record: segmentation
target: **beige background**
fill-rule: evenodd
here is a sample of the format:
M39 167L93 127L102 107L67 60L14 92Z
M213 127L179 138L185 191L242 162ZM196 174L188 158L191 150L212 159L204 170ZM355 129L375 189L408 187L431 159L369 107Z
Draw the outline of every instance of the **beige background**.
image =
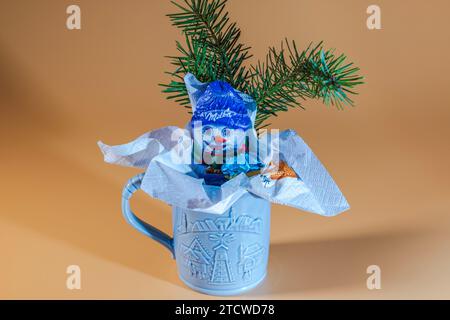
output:
M110 144L124 143L151 129L169 125L183 126L189 118L184 109L165 99L156 83L167 80L163 72L170 69L164 56L175 53L174 39L181 39L179 32L171 26L165 14L174 10L168 1L105 1L18 0L0 2L0 127L1 133L0 298L209 298L186 288L176 277L175 263L164 248L135 231L121 219L120 194L124 182L138 171L105 164L95 142L100 139ZM294 110L273 120L272 128L292 128L298 131L328 168L352 205L352 210L334 218L326 218L280 206L273 206L271 249L268 280L244 298L291 298L304 299L327 298L450 298L450 244L449 103L450 48L448 39L450 6L447 1L376 1L382 8L382 31L369 31L366 27L366 9L373 1L231 0L228 9L243 31L243 41L252 46L255 57L262 57L270 45L276 45L286 36L303 46L312 41L324 40L326 45L346 54L361 67L367 81L356 100L357 107L341 112L322 106L319 102L309 101L307 111ZM142 216L165 230L170 231L170 207L140 193L133 205ZM68 31L65 27L66 7L74 2L82 8L82 31ZM81 265L82 273L82 291L66 290L66 267L71 264ZM366 288L366 267L373 264L382 267L382 290L370 291Z

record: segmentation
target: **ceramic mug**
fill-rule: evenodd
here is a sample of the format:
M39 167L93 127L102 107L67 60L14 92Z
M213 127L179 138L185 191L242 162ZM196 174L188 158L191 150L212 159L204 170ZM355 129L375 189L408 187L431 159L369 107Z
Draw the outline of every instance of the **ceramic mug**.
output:
M265 279L268 260L270 236L270 202L249 193L243 196L221 215L213 214L173 207L173 238L140 219L131 211L129 201L133 193L140 189L143 175L140 174L129 180L123 191L122 200L122 210L126 221L139 231L168 248L176 260L179 277L188 287L203 293L213 295L233 295L242 293L255 287ZM204 185L211 192L220 192L220 187Z

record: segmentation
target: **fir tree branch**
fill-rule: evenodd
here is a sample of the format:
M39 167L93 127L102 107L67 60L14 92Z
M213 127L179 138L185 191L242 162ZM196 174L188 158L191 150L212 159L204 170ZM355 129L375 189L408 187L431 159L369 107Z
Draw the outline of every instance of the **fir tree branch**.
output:
M325 50L320 42L316 47L309 46L306 50L299 51L294 42L285 41L286 49L282 43L281 49L270 48L265 60L247 68L243 64L250 57L249 48L239 42L241 32L235 23L230 23L229 14L225 10L226 0L179 0L182 4L172 1L179 11L168 15L173 25L181 29L185 37L185 44L176 43L179 56L169 57L175 70L169 73L172 77L170 84L161 84L166 88L162 91L169 94L167 99L172 99L189 108L189 98L183 79L187 72L193 73L201 82L210 82L218 79L227 81L235 88L252 96L258 105L256 127L260 128L267 119L295 107L303 108L301 101L309 98L322 100L326 105L334 105L341 109L346 105L353 105L349 95L354 93L353 88L362 83L363 78L357 74L359 68L353 66L353 63L347 63L345 55L335 55L333 50Z
M168 15L173 25L181 29L185 36L186 44L186 49L178 41L177 48L181 55L177 57L170 57L172 64L177 68L170 74L174 76L192 72L200 81L208 82L218 79L225 80L238 90L245 91L248 85L249 72L243 65L244 61L250 58L249 48L239 42L241 32L235 23L230 23L228 12L224 11L226 0L184 0L183 5L173 1L172 2L179 10L179 12ZM187 99L187 92L181 88L177 80L162 86L166 88L163 92L177 94L168 96L168 99L178 98L185 106Z
M177 50L181 53L181 56L169 56L171 63L177 68L172 72L165 72L173 77L169 84L159 84L165 88L163 92L169 94L166 99L173 99L185 107L190 108L190 102L187 90L183 78L186 73L194 73L198 79L203 82L208 82L216 80L217 70L216 71L217 66L213 57L209 54L205 43L198 41L191 42L186 40L187 44L185 48L178 40L176 43Z
M309 46L306 50L299 52L294 41L290 44L286 39L286 51L282 43L281 50L271 47L264 63L258 62L257 66L252 66L252 77L249 93L255 98L258 108L256 127L260 127L270 116L276 116L278 112L286 111L293 107L303 107L300 101L307 98L322 99L325 104L335 105L341 110L345 104L352 105L353 101L349 98L348 93L355 94L350 89L361 83L362 77L355 75L359 68L353 67L353 63L345 64L346 55L337 56L330 50L324 50L321 43L314 47Z

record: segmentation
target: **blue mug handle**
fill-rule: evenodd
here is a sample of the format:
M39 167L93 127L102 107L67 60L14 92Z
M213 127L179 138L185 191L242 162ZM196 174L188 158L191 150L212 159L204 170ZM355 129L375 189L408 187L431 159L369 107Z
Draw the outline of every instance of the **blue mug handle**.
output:
M175 258L173 240L173 238L168 235L160 230L147 223L136 216L131 210L129 201L131 197L136 191L140 189L144 173L142 173L134 177L129 180L123 190L122 197L122 210L124 217L128 223L140 232L163 245L172 253L173 258Z

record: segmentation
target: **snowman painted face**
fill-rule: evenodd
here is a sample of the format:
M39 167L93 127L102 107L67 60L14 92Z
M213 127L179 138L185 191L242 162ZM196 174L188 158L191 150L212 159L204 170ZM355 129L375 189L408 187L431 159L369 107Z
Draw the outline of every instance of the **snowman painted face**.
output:
M216 160L215 163L222 163L219 158L229 155L231 156L245 151L245 131L241 129L231 129L227 127L223 126L219 126L205 125L202 129L202 146L203 154L212 156Z

